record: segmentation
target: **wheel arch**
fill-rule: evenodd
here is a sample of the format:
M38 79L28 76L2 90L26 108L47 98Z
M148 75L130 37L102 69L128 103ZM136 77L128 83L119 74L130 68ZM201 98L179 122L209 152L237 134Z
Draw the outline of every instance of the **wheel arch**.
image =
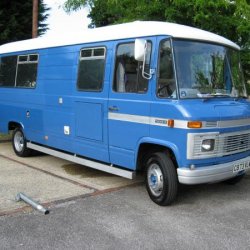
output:
M16 128L20 128L24 129L24 126L21 122L11 121L8 123L8 130L10 131L11 130L15 130Z
M138 145L136 153L136 169L142 172L144 168L147 160L148 156L156 152L165 152L169 155L173 162L176 168L178 167L179 157L179 153L178 149L176 145L172 143L167 141L157 140L150 138L143 138Z

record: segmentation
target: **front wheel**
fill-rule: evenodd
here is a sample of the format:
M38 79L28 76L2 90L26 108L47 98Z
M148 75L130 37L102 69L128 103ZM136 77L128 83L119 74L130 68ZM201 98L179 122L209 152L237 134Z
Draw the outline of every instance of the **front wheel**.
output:
M164 153L159 152L151 155L147 162L146 167L146 187L149 195L152 200L157 204L163 206L170 205L176 198L178 190L178 182L176 169L171 159Z
M31 155L32 154L32 150L28 148L27 149L27 144L26 139L24 135L23 130L20 128L16 128L13 133L12 139L12 143L13 149L16 155L20 156L21 157L26 157Z

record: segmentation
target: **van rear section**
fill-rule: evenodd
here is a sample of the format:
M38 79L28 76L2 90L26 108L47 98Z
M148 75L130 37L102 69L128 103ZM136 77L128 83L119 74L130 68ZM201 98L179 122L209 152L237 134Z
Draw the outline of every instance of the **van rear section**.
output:
M148 21L129 23L94 29L75 36L55 40L40 38L12 43L0 46L0 132L5 133L13 131L12 143L15 153L22 158L32 155L36 150L89 167L127 178L134 179L136 172L143 172L147 191L151 199L159 205L168 205L175 201L180 183L190 185L223 181L233 184L239 182L250 168L250 104L247 98L239 57L239 47L232 42L215 34L185 26L169 23Z

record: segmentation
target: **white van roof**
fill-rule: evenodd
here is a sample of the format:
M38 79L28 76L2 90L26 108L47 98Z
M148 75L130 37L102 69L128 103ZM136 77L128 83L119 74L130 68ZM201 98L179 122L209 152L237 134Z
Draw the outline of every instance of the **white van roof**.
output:
M89 29L80 31L76 34L61 34L55 37L42 37L10 43L0 46L0 54L22 51L41 49L52 47L57 47L69 45L80 44L113 40L116 40L128 38L142 37L160 35L167 35L176 38L192 39L217 43L229 46L239 50L241 48L231 41L219 35L199 29L174 23L150 21L136 21L134 22L107 26L99 28Z

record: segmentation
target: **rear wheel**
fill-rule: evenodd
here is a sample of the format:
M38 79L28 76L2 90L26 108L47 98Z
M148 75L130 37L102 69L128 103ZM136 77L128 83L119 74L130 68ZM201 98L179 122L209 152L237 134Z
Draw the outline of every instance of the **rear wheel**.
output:
M176 198L178 189L178 182L176 169L171 159L164 153L160 152L151 155L147 162L146 167L146 186L148 193L150 197L155 203L159 205L164 206L171 204Z
M13 149L16 154L17 155L21 157L26 157L31 155L32 154L32 150L28 148L27 149L27 144L26 139L24 135L23 130L20 128L16 128L13 133L12 138L12 143Z

